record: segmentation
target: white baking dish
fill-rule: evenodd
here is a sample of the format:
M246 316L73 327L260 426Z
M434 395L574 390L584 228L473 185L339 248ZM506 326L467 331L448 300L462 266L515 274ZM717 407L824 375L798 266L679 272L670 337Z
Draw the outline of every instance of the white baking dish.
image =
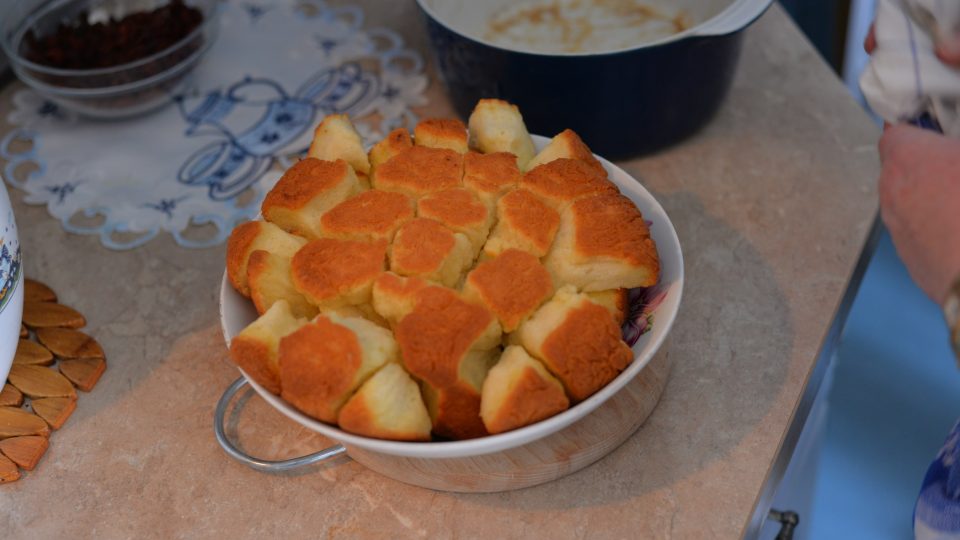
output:
M248 383L270 404L289 418L341 444L314 455L281 462L270 462L247 456L230 443L223 430L223 418L229 398L245 384L239 379L224 395L217 409L217 437L228 453L251 466L263 470L283 470L335 456L343 453L383 474L405 482L435 489L458 491L498 491L521 488L545 482L575 471L606 455L635 431L652 411L664 387L670 363L664 344L678 311L683 289L683 260L678 237L666 213L653 196L634 177L600 157L610 178L638 207L651 224L651 234L657 244L661 263L661 280L657 287L663 297L651 314L653 327L633 344L634 360L619 376L591 397L560 414L521 429L471 440L417 443L382 440L355 435L309 417L247 378ZM224 275L221 288L221 312L223 331L227 342L258 316L252 304L233 289ZM539 150L550 139L533 136Z

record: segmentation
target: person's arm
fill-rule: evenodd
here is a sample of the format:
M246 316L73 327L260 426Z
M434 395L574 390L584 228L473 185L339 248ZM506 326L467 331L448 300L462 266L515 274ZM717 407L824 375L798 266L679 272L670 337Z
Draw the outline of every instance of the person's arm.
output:
M942 304L947 300L960 276L960 141L907 125L899 125L886 128L879 144L880 157L883 166L879 184L881 215L890 232L895 246L913 278L923 291L936 302ZM958 331L953 320L952 334L956 336Z
M960 142L904 125L891 127L886 125L879 146L883 168L880 179L881 215L890 232L897 250L913 278L925 293L943 306L950 332L952 344L960 364ZM960 69L960 34L938 36L935 51L939 59L948 65ZM870 54L877 46L872 24L864 43L864 49Z

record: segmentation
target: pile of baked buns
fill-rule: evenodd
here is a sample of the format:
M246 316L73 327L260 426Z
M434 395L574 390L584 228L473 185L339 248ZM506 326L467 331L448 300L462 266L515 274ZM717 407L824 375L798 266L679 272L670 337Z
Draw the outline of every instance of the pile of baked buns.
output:
M508 431L548 418L589 397L618 375L634 358L621 336L628 288L652 286L659 280L658 254L640 210L608 180L605 169L573 131L563 131L537 154L517 107L499 100L480 100L466 125L455 119L426 119L416 125L413 134L398 128L367 151L347 116L330 114L318 127L307 157L289 168L262 202L262 219L237 225L227 245L227 275L234 288L252 300L260 316L231 341L230 355L248 376L307 415L355 434L393 440L467 439Z

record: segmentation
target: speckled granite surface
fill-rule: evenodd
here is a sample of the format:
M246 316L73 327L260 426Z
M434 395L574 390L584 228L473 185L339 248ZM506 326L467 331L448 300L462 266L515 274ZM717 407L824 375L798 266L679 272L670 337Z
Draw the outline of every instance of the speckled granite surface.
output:
M64 302L80 309L108 353L109 368L93 393L82 396L71 420L53 436L50 449L36 470L14 484L0 486L0 529L4 538L177 538L181 537L488 538L733 538L741 535L875 214L876 129L780 9L774 6L749 32L734 87L718 117L697 136L666 152L622 164L658 197L676 226L686 258L687 287L672 341L673 368L662 402L642 429L608 457L578 473L544 486L503 494L468 495L433 492L388 480L347 459L284 476L257 473L231 460L217 447L211 426L215 401L237 374L226 358L217 316L217 289L222 271L223 248L191 252L162 237L135 251L111 252L95 238L68 235L42 208L25 206L14 192L27 273L52 285ZM329 442L302 429L252 395L232 428L246 450L277 459L316 450ZM412 2L385 3L367 14L406 32L414 43L424 44ZM441 86L434 82L428 114L448 114ZM0 117L6 113L14 83L0 93Z

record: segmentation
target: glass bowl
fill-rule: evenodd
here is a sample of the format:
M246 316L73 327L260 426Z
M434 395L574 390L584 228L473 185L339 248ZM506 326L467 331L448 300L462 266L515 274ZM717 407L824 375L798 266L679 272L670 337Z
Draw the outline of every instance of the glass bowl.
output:
M146 57L112 67L92 69L63 69L38 64L25 58L25 38L30 31L39 37L53 32L62 21L75 20L85 11L89 22L101 21L109 17L118 18L130 13L150 10L169 4L168 0L52 0L45 2L14 1L0 9L0 46L20 80L48 99L65 108L86 116L103 119L123 118L146 113L170 103L186 84L188 75L198 64L215 40L218 32L219 0L186 0L186 4L203 12L203 22L184 38L165 49Z

